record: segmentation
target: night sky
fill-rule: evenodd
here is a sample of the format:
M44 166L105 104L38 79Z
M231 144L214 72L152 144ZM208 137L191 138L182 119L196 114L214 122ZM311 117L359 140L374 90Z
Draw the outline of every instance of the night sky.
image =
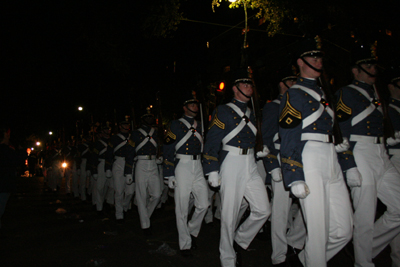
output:
M143 30L143 21L151 16L153 10L147 4L136 1L4 1L1 5L1 51L1 117L10 123L15 133L21 139L32 134L43 136L51 130L60 134L63 128L67 135L73 134L77 119L88 123L92 120L101 122L119 120L125 115L132 115L132 107L137 117L144 113L147 106L155 103L156 92L160 90L163 107L169 114L180 113L184 92L196 88L205 88L209 83L221 79L223 67L238 64L243 37L241 29L232 29L220 25L237 25L245 19L243 9L229 9L226 2L212 12L210 0L193 0L181 1L180 11L187 20L181 21L176 31L170 33L167 38L149 37L149 29ZM284 33L270 37L260 30L266 29L253 16L256 11L249 10L249 47L251 64L263 71L258 85L265 100L273 95L269 81L275 70L281 67L296 43L304 33L304 29L290 21L285 24ZM337 27L327 32L327 17L320 23L331 50L336 55L331 57L331 69L340 69L342 64L338 57L346 58L351 27L360 30L356 22L363 19L374 20L375 13L365 14L365 18L354 12L354 16L348 16L349 21L334 22ZM382 29L389 28L395 21L390 12L394 12L394 0L381 2L380 10L384 7L384 25L376 25L375 29L365 25L364 33L386 36ZM392 52L381 53L388 59L398 52L399 30L397 24L392 28L392 37L383 37L383 43L388 44ZM343 70L335 75L347 78ZM79 105L85 108L80 114L76 109ZM370 12L377 8L371 4ZM205 47L209 40L210 48Z

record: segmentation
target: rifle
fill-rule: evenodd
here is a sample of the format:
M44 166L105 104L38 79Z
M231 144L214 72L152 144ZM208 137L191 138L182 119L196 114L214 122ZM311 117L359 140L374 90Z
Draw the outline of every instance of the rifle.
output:
M385 143L386 145L386 139L390 137L394 138L394 130L393 125L388 114L388 106L384 98L382 97L381 96L380 92L374 84L373 87L375 92L382 107L383 115L384 137Z
M162 118L161 103L160 95L160 91L159 90L156 94L156 100L158 112L157 113L157 118L156 123L157 121L158 136L157 141L158 139L157 148L157 158L161 157L163 153L163 148L162 150L163 144L164 130Z
M252 70L250 66L248 66L247 69L249 76L249 78L251 78L253 82L253 94L251 99L254 111L255 118L256 122L257 133L256 135L255 154L260 151L263 151L263 147L262 128L261 126L262 122L262 114L260 106L260 101L259 96L256 85L255 86L254 80L252 74Z

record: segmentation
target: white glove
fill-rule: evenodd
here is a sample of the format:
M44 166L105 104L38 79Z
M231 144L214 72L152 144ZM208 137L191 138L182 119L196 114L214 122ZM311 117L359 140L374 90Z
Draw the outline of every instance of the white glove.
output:
M293 195L300 199L303 199L307 197L310 193L310 191L307 185L304 181L296 181L290 184L291 191Z
M263 147L263 151L260 151L256 153L257 158L262 158L267 156L270 152L270 151L267 146L264 145Z
M349 187L360 187L362 183L362 177L357 167L355 167L348 169L346 172L347 183Z
M108 178L108 179L112 177L112 173L111 170L106 170L106 174L105 172L106 178Z
M272 180L275 182L281 182L282 180L282 175L281 170L280 168L276 168L271 171Z
M128 174L127 176L126 174L126 184L131 185L133 183L133 179L132 175Z
M94 180L97 181L98 177L98 174L94 174L92 175Z
M163 157L161 156L156 159L156 164L157 164L159 165L163 163Z
M217 171L212 171L214 172L209 173L208 177L208 181L209 185L213 187L217 187L221 185L221 177Z
M386 143L391 146L394 146L400 143L400 138L397 138L395 139L391 137L386 139Z
M176 186L176 180L175 176L172 176L168 177L168 185L170 189L174 189Z
M91 176L91 171L90 170L86 170L86 176L89 177Z
M339 153L347 151L350 147L349 141L347 137L343 137L343 142L337 145L335 145L335 149L337 153Z
M400 139L400 131L395 131L395 139Z

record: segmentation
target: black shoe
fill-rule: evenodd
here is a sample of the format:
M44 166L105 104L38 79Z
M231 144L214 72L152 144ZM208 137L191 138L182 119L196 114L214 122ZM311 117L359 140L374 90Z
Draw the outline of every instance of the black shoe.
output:
M284 261L286 262L284 262L277 264L272 264L272 266L281 267L292 267L287 263L289 262Z
M234 241L233 245L234 251L235 249L236 259L236 265L237 267L242 266L242 258L241 251L244 249L241 247L235 242L237 241Z
M296 248L289 245L287 245L287 256L298 255L302 250Z
M289 264L289 266L294 267L303 267L303 266L298 256L298 254L292 254L291 256L287 255L286 260Z
M189 258L193 257L193 255L189 249L184 249L186 250L180 250L181 254L184 258Z
M191 248L192 250L196 250L197 249L197 245L196 240L197 238L191 235L190 234L191 238Z
M150 228L145 228L144 230L143 228L143 232L145 236L152 236L152 232Z
M102 211L97 211L98 217L101 219L103 219L108 217L104 211L105 210L100 210Z
M116 221L117 225L123 225L124 223L124 219L117 219Z

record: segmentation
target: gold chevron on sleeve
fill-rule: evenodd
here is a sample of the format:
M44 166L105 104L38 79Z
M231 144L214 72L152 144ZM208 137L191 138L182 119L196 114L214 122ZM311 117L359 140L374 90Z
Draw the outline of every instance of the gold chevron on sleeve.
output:
M219 160L215 157L207 155L203 155L204 159L212 161L217 161Z
M225 124L219 120L217 116L218 110L216 110L216 112L210 125L208 129L209 129L213 128L211 127L215 125L221 129L225 129Z
M342 111L347 114L350 115L352 114L352 109L346 105L345 104L343 101L342 96L342 92L343 94L342 90L340 93L340 97L336 108L337 112Z
M166 135L166 138L169 138L173 140L176 140L176 135L171 132L173 131L169 130L168 131Z
M289 94L287 94L287 98L285 106L281 113L279 120L280 123L284 117L285 118L288 114L300 120L302 119L301 112L297 110L290 104L289 99ZM289 117L288 119L290 119ZM289 122L288 124L290 124Z
M128 142L130 146L135 147L135 142L134 142L131 140L128 141Z

